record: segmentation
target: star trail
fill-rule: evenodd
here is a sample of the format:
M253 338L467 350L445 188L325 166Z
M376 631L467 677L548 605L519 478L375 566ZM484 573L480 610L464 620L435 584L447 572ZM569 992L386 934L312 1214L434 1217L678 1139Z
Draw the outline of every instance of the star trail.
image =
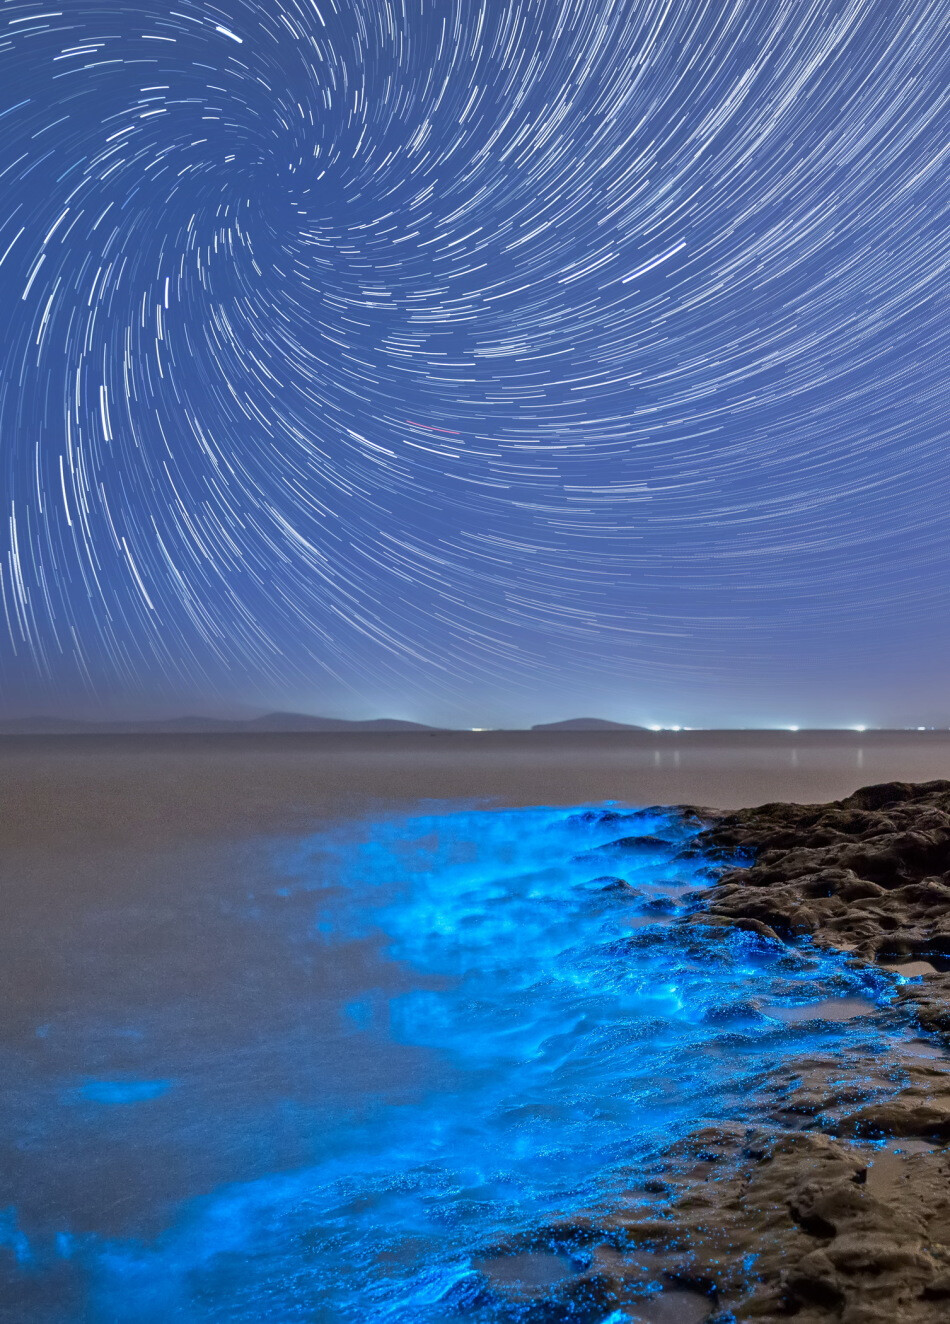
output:
M813 719L884 720L895 716L894 686L916 686L928 714L944 693L950 577L946 271L950 20L943 0L289 0L149 3L7 0L0 7L0 674L8 707L27 712L58 702L261 702L420 717L564 716L595 706L627 721L673 718Z

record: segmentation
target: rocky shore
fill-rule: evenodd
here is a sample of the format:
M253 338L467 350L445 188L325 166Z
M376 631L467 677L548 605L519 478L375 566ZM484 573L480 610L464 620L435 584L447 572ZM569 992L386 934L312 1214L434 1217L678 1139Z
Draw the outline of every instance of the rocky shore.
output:
M801 1324L839 1320L844 1324L937 1324L950 1318L950 1121L950 1059L922 1043L922 1057L899 1064L906 1083L884 1103L864 1102L861 1076L844 1089L834 1063L801 1063L797 1079L772 1083L781 1106L801 1122L752 1134L724 1131L696 1137L693 1148L707 1167L699 1173L683 1164L677 1178L684 1193L672 1197L664 1214L677 1229L670 1243L685 1247L680 1274L715 1291L718 1302L739 1320L795 1318ZM818 945L852 952L854 960L884 964L914 978L897 995L924 1032L950 1036L950 780L918 784L892 783L866 787L843 800L824 805L771 804L719 817L698 839L697 848L726 857L744 852L750 866L725 872L686 922L746 928L782 942L808 936ZM872 1081L878 1062L863 1079Z
M554 1321L568 1318L667 1319L650 1306L643 1274L703 1294L710 1307L681 1318L807 1324L945 1324L950 1318L950 1053L950 839L950 781L869 785L843 800L821 805L776 803L724 815L683 807L708 822L693 849L726 862L714 886L694 895L692 911L678 922L724 930L743 928L780 943L811 938L815 945L847 951L853 963L885 965L910 978L880 1018L916 1022L893 1061L842 1062L820 1057L796 1061L794 1071L762 1082L769 1112L754 1129L739 1124L700 1131L673 1147L631 1192L627 1208L567 1221L533 1233L531 1245L566 1249L583 1267L525 1318Z
M786 1091L775 1082L787 1108L807 1119L802 1127L753 1136L725 1132L712 1138L715 1177L670 1203L669 1215L690 1250L682 1272L698 1274L739 1320L791 1317L806 1322L937 1324L950 1318L950 1124L950 1058L922 1042L923 1057L900 1064L905 1084L885 1102L864 1102L859 1079L843 1094L834 1063L803 1064L802 1078ZM851 952L855 961L880 963L912 978L896 1000L939 1045L950 1032L950 780L920 784L890 783L863 788L843 800L824 805L771 804L719 817L699 838L697 847L716 854L746 853L750 865L725 872L686 922L746 928L782 942L807 936L817 945Z

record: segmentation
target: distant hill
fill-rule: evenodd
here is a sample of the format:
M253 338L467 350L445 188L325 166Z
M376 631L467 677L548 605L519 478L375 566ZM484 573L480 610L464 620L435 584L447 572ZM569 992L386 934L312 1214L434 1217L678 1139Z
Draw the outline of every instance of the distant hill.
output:
M230 733L335 732L423 732L441 729L412 722L386 718L358 721L280 712L246 720L184 716L179 718L144 721L84 721L76 719L43 717L0 720L0 735L65 734L164 734L189 733L203 734Z
M245 729L259 731L390 731L394 732L431 731L443 729L405 720L385 718L357 721L278 712L240 724Z
M535 725L529 728L533 731L581 731L588 732L613 730L620 731L646 731L646 727L589 717L582 717L563 721Z

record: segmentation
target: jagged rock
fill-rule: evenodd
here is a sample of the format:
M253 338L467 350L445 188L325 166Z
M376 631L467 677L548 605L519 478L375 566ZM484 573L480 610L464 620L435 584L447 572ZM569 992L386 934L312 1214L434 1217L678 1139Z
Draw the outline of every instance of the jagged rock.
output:
M926 1103L914 1103L899 1095L895 1100L867 1106L843 1119L838 1128L842 1134L860 1136L915 1137L933 1139L950 1140L950 1102L946 1108Z
M705 905L688 917L689 923L733 923L787 941L807 934L823 945L849 948L865 959L889 961L950 957L950 780L919 784L891 783L863 788L844 800L825 805L771 804L722 816L697 838L697 848L720 856L732 850L751 860L750 867L727 870L708 892ZM939 1028L943 1020L925 986L920 989L920 1006L930 1028Z
M840 1062L816 1057L764 1084L763 1094L774 1099L774 1121L755 1132L741 1127L704 1129L673 1146L666 1156L668 1170L648 1187L662 1204L649 1220L629 1211L590 1217L584 1225L584 1243L664 1247L678 1279L714 1297L721 1318L774 1324L791 1317L798 1324L945 1324L950 1318L950 1071L942 1060L902 1070L905 1083L882 1100L872 1078L886 1067L876 1060L851 1082L841 1079ZM856 961L927 960L921 978L899 990L895 1005L912 1010L922 1029L950 1038L950 975L933 968L950 955L950 780L916 785L897 782L867 787L829 805L772 804L719 816L703 812L710 826L695 839L693 851L727 865L709 889L685 899L692 911L679 921L685 928L704 925L706 935L741 927L776 943L809 936L819 945L848 950ZM615 1293L625 1271L615 1263L612 1272ZM795 1116L806 1131L782 1129Z
M680 1251L676 1272L682 1281L701 1285L739 1321L776 1321L792 1315L798 1324L861 1324L880 1319L892 1324L944 1324L950 1289L950 1201L947 1196L950 1160L944 1152L892 1157L902 1170L889 1189L876 1195L866 1180L877 1150L850 1146L821 1134L781 1133L766 1141L718 1129L675 1146L669 1155L671 1164L707 1152L702 1137L710 1137L717 1162L713 1177L704 1179L688 1169L682 1195L671 1198L665 1244Z

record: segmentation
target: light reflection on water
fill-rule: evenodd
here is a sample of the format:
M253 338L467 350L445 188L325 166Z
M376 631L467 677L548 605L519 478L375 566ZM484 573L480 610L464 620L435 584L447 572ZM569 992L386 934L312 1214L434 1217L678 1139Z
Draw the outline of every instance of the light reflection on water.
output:
M166 1214L166 1231L152 1240L74 1233L25 1242L11 1214L6 1238L26 1275L53 1275L64 1260L82 1275L82 1304L60 1318L124 1321L391 1321L395 1324L437 1324L455 1318L481 1251L501 1236L635 1187L646 1158L695 1126L756 1115L755 1081L762 1073L798 1053L873 1048L882 1032L858 1015L860 1000L888 1001L888 977L856 972L835 957L773 948L749 934L710 934L674 926L684 894L706 883L709 860L677 857L696 830L666 812L550 809L453 811L363 820L285 848L273 874L285 880L247 902L244 913L271 936L261 950L274 960L274 932L282 935L288 958L303 944L328 962L336 951L378 942L402 973L401 992L366 969L367 986L349 990L336 1011L341 1031L369 1059L422 1053L417 1089L397 1096L339 1092L322 1106L310 1164L252 1180L235 1180ZM77 1081L84 1109L98 1104L102 1129L187 1091L157 1062L153 1081ZM849 999L849 1019L808 1020L779 1010ZM503 1317L485 1302L462 1317L481 1322ZM184 1140L171 1127L163 1140L170 1156ZM266 1047L250 1038L242 1050L253 1058Z

